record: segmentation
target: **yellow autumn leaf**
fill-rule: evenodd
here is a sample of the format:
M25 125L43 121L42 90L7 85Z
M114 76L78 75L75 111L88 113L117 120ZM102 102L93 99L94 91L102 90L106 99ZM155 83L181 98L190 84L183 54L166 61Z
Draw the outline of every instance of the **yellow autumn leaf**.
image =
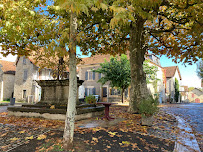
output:
M92 136L92 140L96 142L98 142L98 139L93 137Z
M38 140L46 139L47 136L42 134L43 135L39 135L37 139Z
M25 133L25 131L19 131L21 132L17 132L21 134Z
M15 138L11 138L10 140L15 141L19 139L20 138L13 137Z
M26 137L25 140L33 139L33 136L29 136L31 137Z
M114 136L115 136L117 132L107 132L110 134Z
M49 108L51 109L55 109L55 105L53 105Z
M122 141L122 144L128 144L126 145L132 144L130 142L126 141Z

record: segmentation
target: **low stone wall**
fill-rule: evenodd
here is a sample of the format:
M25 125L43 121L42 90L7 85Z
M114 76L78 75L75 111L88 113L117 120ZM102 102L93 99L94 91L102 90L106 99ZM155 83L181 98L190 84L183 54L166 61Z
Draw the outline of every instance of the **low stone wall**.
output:
M30 104L21 105L23 106L21 107L34 108L46 108L51 109L49 108L53 105L49 104L44 104L38 103L34 105ZM92 107L96 107L96 104L79 104L81 105L76 105L76 107L77 109L82 108ZM55 109L66 109L67 111L67 105L55 105L54 103Z
M50 109L44 108L46 109L40 108L36 108L18 107L8 107L8 115L16 116L33 117L39 117L47 119L60 120L65 120L66 116L66 109ZM100 107L88 107L80 109L81 108L77 109L77 113L75 117L75 120L79 120L86 119L98 116L104 113L104 107L98 106Z
M17 116L32 117L38 117L47 119L58 120L65 120L66 116L65 114L57 114L43 113L43 114L32 112L16 112L10 111L9 110L8 115L13 116ZM105 112L101 111L98 111L100 112L94 112L88 113L77 115L76 114L75 119L76 121L90 118L98 116L102 114L103 113Z

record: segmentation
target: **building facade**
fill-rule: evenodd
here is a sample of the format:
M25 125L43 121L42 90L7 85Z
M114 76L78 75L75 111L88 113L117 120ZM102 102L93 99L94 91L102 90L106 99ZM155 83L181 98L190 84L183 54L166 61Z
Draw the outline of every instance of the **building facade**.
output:
M190 102L197 103L203 103L203 91L197 88L194 88L194 89L188 92L188 98Z
M0 60L0 101L7 100L8 100L13 97L14 91L15 74L16 69L15 64L14 62L4 61L5 60Z
M166 91L167 101L170 102L175 102L175 81L177 78L179 85L180 86L181 86L181 81L182 79L178 66L172 66L170 67L163 67L166 71ZM179 97L179 101L180 103L180 99ZM179 88L180 91L180 87Z
M41 96L41 87L37 84L36 80L49 80L53 79L53 78L51 74L52 70L47 68L39 69L39 66L35 65L31 59L24 57L18 57L16 61L16 71L14 89L14 97L16 98L16 102L17 101L38 102L40 100Z
M121 101L121 93L118 89L114 88L113 88L107 83L102 86L98 81L102 76L102 74L91 71L100 68L100 63L104 63L105 59L108 63L110 60L110 55L94 55L96 56L85 58L83 58L82 62L78 67L79 73L78 73L80 80L84 80L84 84L80 87L85 89L79 89L79 92L81 98L84 93L84 96L93 95L100 95L101 102L102 101L112 102L115 101ZM148 84L148 89L150 90L151 94L158 94L159 96L159 102L161 103L165 102L165 74L164 70L161 66L159 60L159 58L152 56L154 55L149 55L149 59L150 59L149 65L158 66L157 77L160 80L157 82L157 86L156 90L152 84ZM125 100L129 100L130 96L130 87L125 90L124 95ZM153 59L155 60L153 63Z

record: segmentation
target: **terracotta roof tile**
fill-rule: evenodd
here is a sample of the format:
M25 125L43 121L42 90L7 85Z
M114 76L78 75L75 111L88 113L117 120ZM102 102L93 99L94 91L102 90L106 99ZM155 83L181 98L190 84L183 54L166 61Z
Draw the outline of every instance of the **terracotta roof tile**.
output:
M12 72L16 71L15 62L6 61L4 60L0 60L0 64L3 66L1 68L4 73L10 73L8 72L14 73Z
M104 63L104 60L105 58L108 63L110 61L110 57L113 55L106 54L106 55L101 54L97 54L95 55L90 57L82 58L82 62L81 60L80 65L90 65ZM150 60L150 63L154 64L156 66L160 66L158 67L162 68L161 66L157 64ZM129 60L129 53L127 53L127 56ZM148 58L150 57L146 56L147 59L150 59Z
M175 74L176 70L178 70L178 72L180 79L182 79L180 73L178 66L173 66L169 67L163 67L166 71L166 77L169 78L173 77Z
M96 54L98 55L95 55L91 57L82 58L82 61L80 63L81 65L85 64L83 65L88 65L97 64L104 63L104 60L105 58L108 63L110 60L110 56L112 56L108 54L106 55Z

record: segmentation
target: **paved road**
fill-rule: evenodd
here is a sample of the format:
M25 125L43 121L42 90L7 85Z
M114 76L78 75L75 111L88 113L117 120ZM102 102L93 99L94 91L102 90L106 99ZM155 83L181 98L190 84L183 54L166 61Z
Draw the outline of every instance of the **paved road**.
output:
M12 105L7 105L9 106L0 106L0 113L3 112L7 112L7 107L14 107ZM15 105L13 105L18 107L23 105L21 104L29 104L27 103L15 103Z
M163 109L169 112L179 116L186 120L193 128L194 129L198 132L203 133L203 103L192 103L188 104L172 104L164 106Z
M0 106L0 114L2 112L6 112L7 110L7 106Z

